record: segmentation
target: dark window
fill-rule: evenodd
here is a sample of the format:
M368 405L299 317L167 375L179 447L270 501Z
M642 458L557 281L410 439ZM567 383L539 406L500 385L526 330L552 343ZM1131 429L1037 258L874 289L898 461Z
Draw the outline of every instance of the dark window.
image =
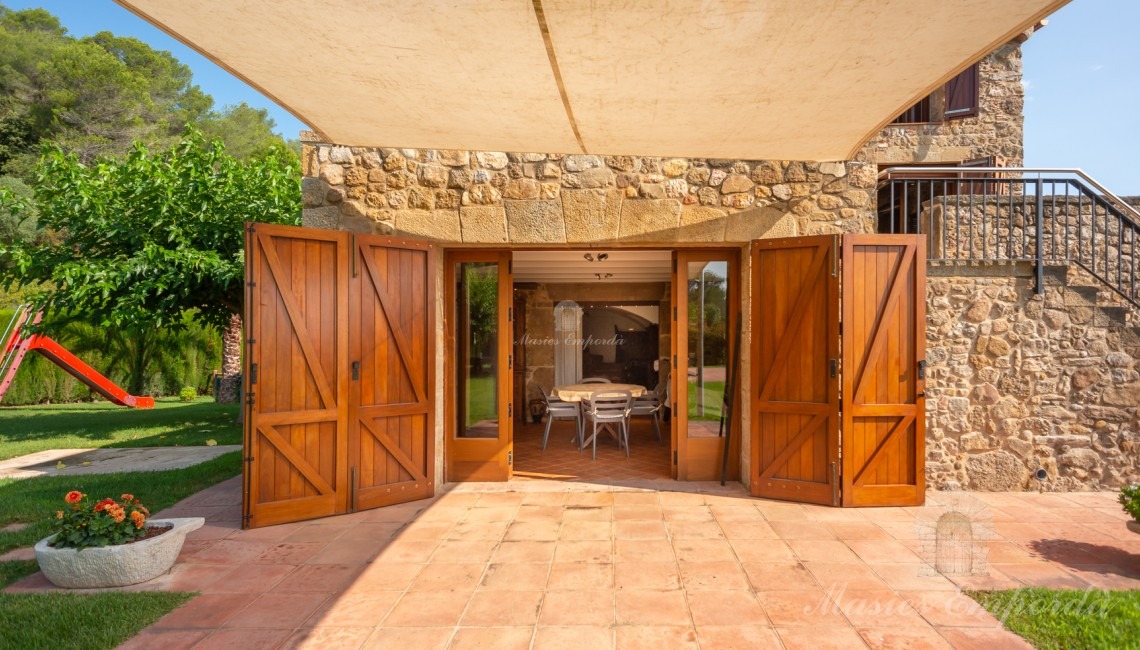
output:
M913 123L930 122L930 96L927 96L901 114L893 123L903 124L906 123Z
M964 118L978 114L978 65L974 64L952 79L945 86L946 105L944 115L947 120Z

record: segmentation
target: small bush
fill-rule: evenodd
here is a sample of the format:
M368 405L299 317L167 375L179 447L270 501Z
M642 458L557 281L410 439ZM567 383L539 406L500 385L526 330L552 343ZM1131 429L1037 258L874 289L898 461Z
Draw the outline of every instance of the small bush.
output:
M1140 484L1132 484L1134 485L1122 487L1119 497L1119 501L1122 505L1124 510L1130 514L1135 521L1140 521Z
M198 393L196 388L191 386L185 386L179 392L179 397L182 402L193 402L196 398Z

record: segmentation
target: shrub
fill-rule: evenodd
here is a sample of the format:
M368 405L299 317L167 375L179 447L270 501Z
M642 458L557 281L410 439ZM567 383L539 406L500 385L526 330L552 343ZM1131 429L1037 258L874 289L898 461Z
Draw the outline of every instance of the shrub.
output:
M1140 484L1134 484L1130 486L1125 486L1121 488L1121 493L1119 496L1119 501L1122 505L1124 510L1130 514L1135 521L1140 521Z
M198 392L196 388L192 386L184 386L179 392L179 397L182 402L192 402L196 399Z

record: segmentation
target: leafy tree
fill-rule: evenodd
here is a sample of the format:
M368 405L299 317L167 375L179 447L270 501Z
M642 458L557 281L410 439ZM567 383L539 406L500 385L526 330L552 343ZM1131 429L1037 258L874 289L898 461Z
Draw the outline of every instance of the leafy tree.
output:
M37 213L32 201L33 192L23 181L15 177L0 177L0 245L11 244L21 240L28 240L36 237Z
M5 248L12 263L4 270L9 286L38 286L30 296L33 306L44 310L45 329L71 314L82 314L91 323L118 329L181 329L187 312L192 310L202 322L222 329L230 345L224 345L223 378L231 392L241 363L238 357L244 282L243 222L299 223L301 209L298 164L292 156L273 149L262 157L242 162L227 154L220 141L207 142L200 132L189 127L178 143L166 150L152 154L145 146L135 145L123 160L101 158L89 165L57 146L47 147L38 169L35 194L41 226L60 233L58 245L19 241Z
M226 143L227 152L240 160L261 156L271 149L282 147L282 139L273 130L276 125L266 109L256 109L243 102L237 105L228 106L219 112L212 112L204 117L201 122L201 128L208 138L221 140Z

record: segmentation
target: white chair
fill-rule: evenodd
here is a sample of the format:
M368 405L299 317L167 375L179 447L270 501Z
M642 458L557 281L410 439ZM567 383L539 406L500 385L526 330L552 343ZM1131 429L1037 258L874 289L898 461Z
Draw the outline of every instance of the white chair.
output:
M587 444L592 443L593 447L593 457L596 461L596 448L599 426L603 427L616 425L619 442L619 447L624 447L628 459L629 455L629 415L632 398L629 390L598 390L586 401L582 410L584 420L583 425L586 421L594 423L591 437L583 443L582 448Z
M556 419L573 419L575 423L575 436L580 449L582 445L583 425L581 417L581 411L578 403L564 401L557 397L549 394L543 386L539 385L540 390L546 403L547 419L542 444L543 452L547 445L552 423Z
M613 383L609 379L602 377L591 377L587 378L583 378L579 383L582 384L606 384Z
M663 443L660 425L661 410L665 404L665 396L668 391L668 372L665 377L660 381L654 390L648 391L633 401L630 410L630 416L648 416L652 418L656 436L659 442Z

